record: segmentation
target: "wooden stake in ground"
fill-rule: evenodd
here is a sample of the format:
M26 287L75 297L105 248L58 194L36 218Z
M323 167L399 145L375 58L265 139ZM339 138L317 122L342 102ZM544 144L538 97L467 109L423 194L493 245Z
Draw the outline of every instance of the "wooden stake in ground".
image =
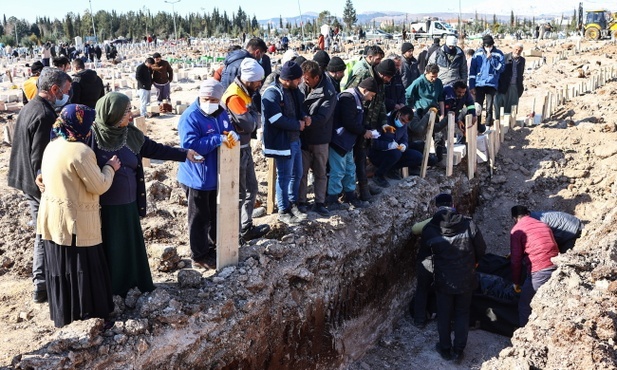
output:
M425 179L428 164L428 160L430 153L430 148L432 140L433 130L434 124L436 117L435 111L431 110L429 114L430 114L428 122L426 136L424 146L423 157L423 161L422 163L420 176Z
M267 158L268 168L267 181L268 187L267 191L266 210L267 214L272 214L274 211L276 180L276 170L275 165L274 158Z
M492 176L494 171L495 157L495 131L491 129L490 129L485 132L487 139L488 162L490 175Z
M217 247L217 270L220 270L227 266L233 265L237 265L239 256L238 252L239 234L239 209L238 205L239 193L239 176L240 154L240 145L236 145L232 148L223 145L218 148L218 172L217 207L217 239L216 243Z
M446 157L447 163L446 172L446 176L452 176L453 172L454 150L454 143L455 121L455 112L448 112L447 140L447 152Z
M472 116L468 113L465 118L466 134L467 143L468 163L468 177L470 180L474 178L476 169L477 159L477 125L472 125ZM495 125L498 125L498 121L495 121Z

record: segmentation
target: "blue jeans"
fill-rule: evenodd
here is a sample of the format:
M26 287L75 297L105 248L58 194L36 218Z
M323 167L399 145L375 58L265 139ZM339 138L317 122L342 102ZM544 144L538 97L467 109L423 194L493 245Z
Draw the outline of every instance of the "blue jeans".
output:
M296 202L298 199L299 188L302 175L302 155L299 140L290 143L291 155L290 157L275 157L275 164L277 172L276 191L276 200L279 213L285 212L291 208L290 203Z
M355 186L356 178L356 168L354 160L353 151L348 152L345 156L341 156L337 151L329 147L329 154L328 161L330 168L330 174L328 183L327 194L330 195L338 195L342 192L351 192L355 191L356 185Z
M151 90L139 89L138 92L140 99L140 104L141 102L140 109L140 114L145 117L147 114L147 106L150 104Z
M531 311L530 303L539 287L541 286L549 280L552 274L556 269L556 265L548 268L534 272L528 275L522 287L518 305L519 313L519 323L521 327L525 326L527 324Z
M369 156L371 163L377 167L375 175L379 176L383 176L392 169L399 169L405 167L411 167L416 168L421 166L423 154L415 149L407 148L405 152L396 149L384 151L371 149Z

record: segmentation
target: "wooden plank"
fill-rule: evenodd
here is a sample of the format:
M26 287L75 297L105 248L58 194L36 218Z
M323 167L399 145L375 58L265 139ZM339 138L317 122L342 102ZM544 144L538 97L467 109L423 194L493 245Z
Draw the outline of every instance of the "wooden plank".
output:
M428 122L426 136L424 146L423 157L423 161L422 163L420 176L425 179L428 163L428 158L430 154L430 148L432 141L433 129L436 116L435 112L431 110L429 114L430 114Z
M239 255L238 251L239 245L239 209L238 205L239 193L239 176L240 154L240 145L236 145L232 148L228 148L225 144L218 147L218 174L217 199L217 223L216 227L217 233L217 259L217 270L220 270L227 266L233 265L237 265Z
M501 135L500 139L502 143L505 141L505 135L509 130L511 123L511 115L509 114L505 114L500 122L501 124Z
M447 140L446 166L446 176L452 176L453 173L454 147L455 119L455 112L448 112Z
M267 180L268 186L267 192L266 209L267 214L272 214L274 211L275 196L276 182L276 170L275 165L274 158L267 158L268 168Z
M137 117L136 116L133 120L135 126L141 131L145 134L147 135L147 127L145 117L141 116ZM142 164L144 168L147 167L151 167L151 162L149 158L142 157Z
M405 167L401 168L401 175L404 179L405 178L409 176L409 169L408 167Z
M494 130L487 130L485 133L487 137L488 162L490 175L492 176L494 172L495 162L495 143L494 145L495 138L495 134Z
M495 131L495 142L494 140L495 155L497 155L500 149L500 145L501 141L500 142L501 134L501 126L499 121L496 121L494 125L493 124L493 128Z
M477 161L477 125L472 125L472 117L469 113L465 118L466 130L467 147L468 169L468 177L470 180L474 178L476 169ZM499 121L495 121L495 125L497 125Z

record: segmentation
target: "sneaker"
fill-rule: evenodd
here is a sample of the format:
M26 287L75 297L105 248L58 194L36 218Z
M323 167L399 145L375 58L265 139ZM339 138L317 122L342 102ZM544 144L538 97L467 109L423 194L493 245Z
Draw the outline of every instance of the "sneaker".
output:
M315 203L312 208L311 211L317 213L321 216L325 217L329 217L330 216L330 212L325 206L323 203Z
M267 212L265 207L258 207L254 209L252 213L252 218L257 218L265 216Z
M48 299L46 290L35 290L33 293L33 301L36 303L43 303L47 301Z
M436 342L435 349L440 355L443 359L448 361L452 359L452 357L449 349L447 350L443 349L438 342L437 344Z
M290 226L295 226L299 225L302 221L288 211L284 213L279 213L278 218L279 221Z
M384 177L380 175L377 175L373 177L373 182L377 185L383 188L386 188L390 186L389 182Z
M207 270L214 269L214 267L213 267L204 260L193 260L192 263L193 268Z
M264 224L256 226L252 224L246 229L246 230L241 232L241 237L246 241L247 241L263 237L265 235L270 231L270 226L266 224Z
M306 212L302 212L296 204L294 203L291 208L291 214L297 218L302 221L306 220L308 216L307 216Z

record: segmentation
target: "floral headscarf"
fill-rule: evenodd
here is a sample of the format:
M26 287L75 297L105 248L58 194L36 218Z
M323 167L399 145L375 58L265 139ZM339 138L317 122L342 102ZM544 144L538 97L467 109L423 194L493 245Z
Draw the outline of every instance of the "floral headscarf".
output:
M77 141L86 143L91 135L91 128L95 118L96 113L94 109L92 109L85 105L79 104L69 104L63 108L59 116L53 126L50 135L51 140L61 137L68 141L76 142Z

